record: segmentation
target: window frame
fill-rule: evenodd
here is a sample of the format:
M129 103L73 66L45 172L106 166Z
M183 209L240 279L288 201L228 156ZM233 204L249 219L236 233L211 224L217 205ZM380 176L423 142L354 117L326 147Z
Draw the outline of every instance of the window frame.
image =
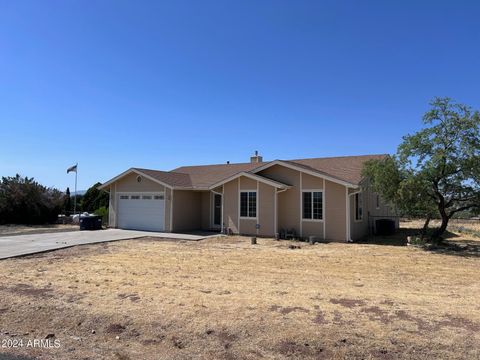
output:
M364 205L363 192L358 192L354 194L354 221L357 222L362 222L364 214L363 215ZM361 208L359 205L359 200L361 196ZM359 219L358 214L360 214L361 215ZM361 211L357 211L360 209L361 209Z
M255 189L242 189L240 190L239 191L239 207L238 205L239 217L240 219L253 220L257 219L258 217L258 191ZM242 216L242 193L247 193L247 216ZM255 216L250 216L250 193L255 193Z
M323 222L324 220L325 208L325 201L324 190L322 189L302 189L301 194L301 217L302 221L313 222ZM322 218L318 219L313 218L314 210L313 212L314 206L313 207L314 201L314 197L313 193L321 193L322 199L322 203L321 201L322 206L321 217ZM304 215L304 193L310 193L311 195L311 218L305 218Z

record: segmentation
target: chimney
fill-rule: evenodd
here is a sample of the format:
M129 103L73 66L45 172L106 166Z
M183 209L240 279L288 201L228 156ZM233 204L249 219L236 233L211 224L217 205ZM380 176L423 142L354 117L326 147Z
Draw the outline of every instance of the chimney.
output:
M258 155L258 151L255 151L255 152L254 156L251 156L250 161L252 163L258 163L263 162L263 157Z

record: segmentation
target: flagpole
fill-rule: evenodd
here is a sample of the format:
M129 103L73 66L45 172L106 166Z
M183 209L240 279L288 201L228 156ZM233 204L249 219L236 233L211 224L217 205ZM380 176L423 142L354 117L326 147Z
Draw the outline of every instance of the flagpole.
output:
M76 213L76 209L77 193L77 179L78 167L78 163L76 164L75 175L76 173L75 178L75 189L74 206L74 216Z

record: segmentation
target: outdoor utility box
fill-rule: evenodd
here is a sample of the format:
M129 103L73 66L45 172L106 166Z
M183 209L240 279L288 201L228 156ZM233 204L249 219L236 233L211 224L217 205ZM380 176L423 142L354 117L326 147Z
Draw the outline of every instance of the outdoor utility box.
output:
M84 216L80 217L80 230L101 230L102 228L102 216Z
M395 232L395 220L389 219L379 219L375 221L376 235L393 235Z

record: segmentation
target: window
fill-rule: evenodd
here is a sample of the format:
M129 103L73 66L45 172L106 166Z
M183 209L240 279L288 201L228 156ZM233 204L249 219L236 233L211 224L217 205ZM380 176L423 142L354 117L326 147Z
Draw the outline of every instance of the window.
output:
M244 191L240 192L240 217L255 218L256 218L257 196L257 195L256 191Z
M302 218L308 220L323 220L323 191L304 191L302 199L303 205L303 211Z
M356 193L354 198L355 208L355 221L362 221L363 219L363 197L361 193Z
M132 200L136 200L140 199L140 196L139 195L133 195L130 197Z
M152 198L153 197L148 195L144 195L143 194L142 199L147 200L151 200Z
M380 209L380 198L378 194L376 194L376 209Z
M154 198L156 200L163 200L164 199L164 195L155 195Z
M121 194L120 199L129 199L129 196L127 195L122 195Z

